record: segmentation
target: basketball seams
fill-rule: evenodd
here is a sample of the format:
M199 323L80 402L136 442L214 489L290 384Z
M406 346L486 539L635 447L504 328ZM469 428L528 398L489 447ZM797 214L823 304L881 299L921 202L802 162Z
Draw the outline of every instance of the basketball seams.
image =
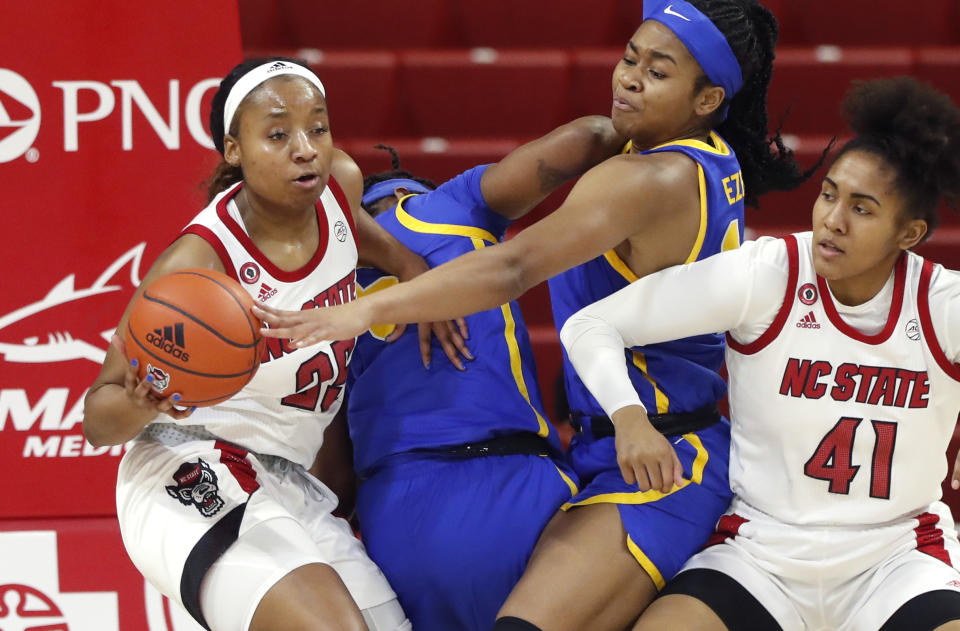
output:
M237 378L246 376L256 371L259 367L259 363L246 370L239 373L225 374L208 373L189 369L179 364L173 363L166 358L155 354L152 349L144 345L137 337L128 322L128 333L130 338L135 342L137 346L149 356L158 362L176 369L178 371L201 377L222 379Z
M141 307L133 309L125 330L130 354L141 359L140 377L145 378L143 371L150 361L161 372L168 371L172 379L169 385L184 398L178 404L190 406L210 406L228 400L248 384L259 369L264 339L259 333L259 320L251 313L252 297L232 279L215 270L196 268L175 271L146 288L141 295ZM149 330L158 328L157 322L177 331L176 348L183 348L184 356L189 348L192 354L202 353L204 360L193 369L178 361L179 355L168 357L161 351L171 352L168 348L156 349L157 341L149 338ZM243 314L246 330L226 298L217 294L218 289L226 292ZM195 337L193 344L184 345L183 331ZM252 341L248 343L238 341L237 336L248 335ZM169 320L173 318L183 321L174 327ZM224 370L237 371L217 374L209 370ZM171 333L165 329L164 335L173 343ZM203 280L214 282L215 286L208 286Z
M237 348L245 349L255 347L259 342L259 338L250 344L244 343L236 342L225 337L224 335L190 313L178 307L159 298L151 296L145 291L143 295L144 299L167 308L178 313L191 320L219 338L226 343Z
M188 270L182 270L174 273L179 275L180 274L198 276L213 282L228 292L231 297L240 307L246 318L255 345L259 343L259 333L251 321L251 315L249 306L244 304L235 294L233 288L206 274L198 271Z

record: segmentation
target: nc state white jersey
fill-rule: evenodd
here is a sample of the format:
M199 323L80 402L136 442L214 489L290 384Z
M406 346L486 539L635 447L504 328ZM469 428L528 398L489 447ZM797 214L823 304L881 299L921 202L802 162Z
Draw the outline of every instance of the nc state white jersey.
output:
M298 349L279 339L266 338L266 346L258 372L248 385L229 400L211 407L199 408L188 418L177 423L203 426L218 437L257 453L275 455L309 467L322 443L323 433L339 408L355 339L335 342L324 341L312 346ZM246 232L233 198L242 186L242 182L217 196L182 232L203 237L217 252L229 276L237 279L255 301L286 310L297 310L341 304L355 299L355 270L358 259L355 231L347 200L332 175L316 206L320 237L317 251L307 264L295 271L284 271L275 266L254 244ZM161 415L157 421L170 422L169 416Z
M937 340L930 317L929 294L942 276L942 268L908 251L895 267L893 300L885 327L875 335L863 334L840 318L826 282L814 272L810 232L785 237L789 261L789 276L783 305L768 330L752 343L741 344L728 335L729 401L733 426L730 477L732 490L749 504L782 521L800 525L879 524L919 512L939 498L948 467L945 454L960 410L960 368L949 361Z

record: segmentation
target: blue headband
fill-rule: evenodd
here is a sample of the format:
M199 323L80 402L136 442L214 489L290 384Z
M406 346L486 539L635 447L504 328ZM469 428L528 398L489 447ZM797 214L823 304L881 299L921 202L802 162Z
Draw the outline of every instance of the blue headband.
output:
M712 83L725 89L725 99L731 99L741 89L743 82L740 66L725 37L707 16L685 0L644 0L643 20L652 19L666 26L678 37L701 67Z
M403 178L396 178L383 181L372 186L363 194L361 202L364 206L371 203L386 197L394 195L395 188L405 188L412 193L428 193L431 189L421 183L414 180Z

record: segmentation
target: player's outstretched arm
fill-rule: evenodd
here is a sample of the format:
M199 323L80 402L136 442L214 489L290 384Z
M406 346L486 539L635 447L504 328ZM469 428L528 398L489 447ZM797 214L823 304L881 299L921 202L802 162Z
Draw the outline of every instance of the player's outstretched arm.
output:
M542 137L522 145L484 171L481 181L482 194L488 206L497 213L509 219L516 219L524 215L560 186L583 173L604 160L620 153L627 139L615 131L610 118L603 116L586 116L561 126Z
M350 208L346 210L352 214L357 229L358 265L378 268L396 276L401 282L410 280L430 269L423 258L411 251L388 232L366 212L360 208L363 188L362 172L349 155L337 149L334 154L331 172L344 191ZM465 370L461 356L469 360L474 359L465 342L466 326L463 321L455 322L441 320L433 322L422 321L418 326L421 356L424 366L429 367L432 352L431 337L436 337L448 358L460 370ZM387 341L392 341L402 334L406 323L401 323Z
M271 325L265 336L293 339L295 344L308 345L324 339L349 339L375 325L449 319L500 306L522 295L526 290L548 278L605 253L636 233L647 230L655 234L662 250L672 250L677 256L656 261L655 270L684 260L695 237L700 216L693 217L688 230L678 228L676 208L699 208L696 164L684 156L667 154L614 156L592 169L579 180L561 207L503 244L467 253L416 278L344 305L304 312L281 312L255 307L255 312Z

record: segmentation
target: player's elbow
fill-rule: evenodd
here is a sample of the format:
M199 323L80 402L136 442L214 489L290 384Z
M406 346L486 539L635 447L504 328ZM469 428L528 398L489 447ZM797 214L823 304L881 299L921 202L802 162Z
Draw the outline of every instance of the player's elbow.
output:
M82 431L86 440L94 447L112 446L125 442L127 437L119 436L114 423L110 422L106 415L100 400L102 393L95 389L90 389L84 401L84 415L82 425Z
M498 284L505 302L518 298L538 282L532 272L529 258L524 256L514 244L504 244L500 253L500 260L496 274Z
M562 344L569 356L574 355L577 351L578 342L586 335L595 330L599 326L603 327L603 323L594 316L586 313L587 309L582 309L568 318L561 328L559 336Z

